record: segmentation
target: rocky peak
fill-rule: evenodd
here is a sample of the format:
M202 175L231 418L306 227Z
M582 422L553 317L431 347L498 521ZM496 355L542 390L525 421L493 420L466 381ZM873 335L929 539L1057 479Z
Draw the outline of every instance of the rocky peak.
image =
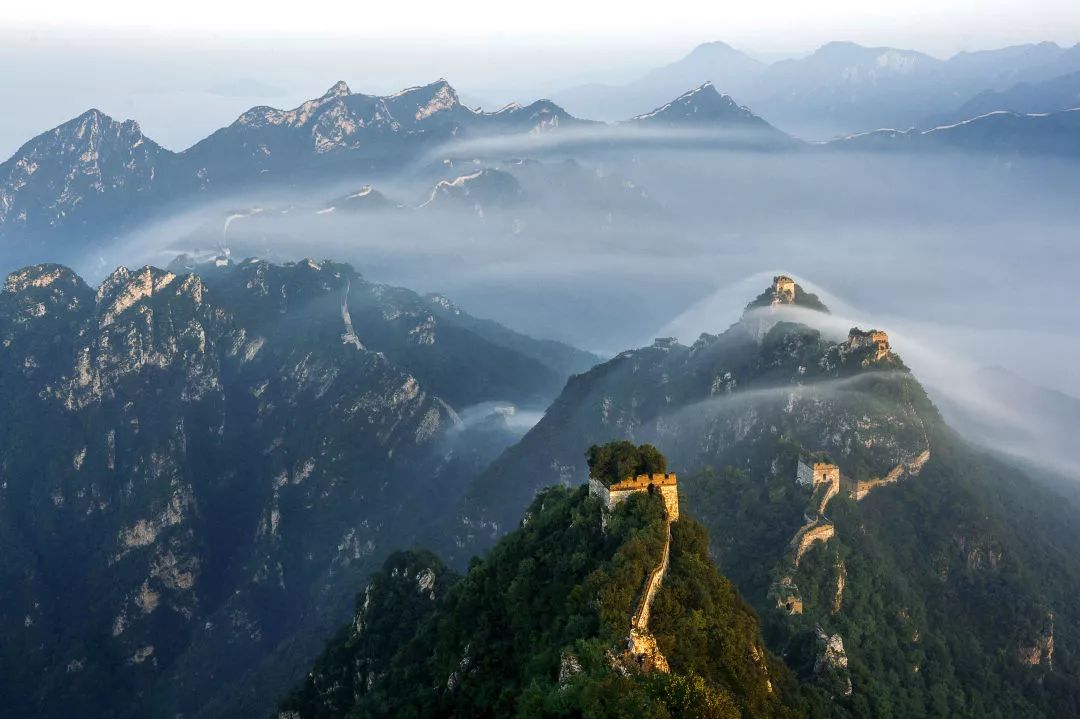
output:
M631 119L630 123L684 123L749 122L766 124L747 108L739 105L729 96L719 93L711 81L705 83L681 95L674 100L650 112Z
M327 99L347 96L352 94L348 85L343 81L338 81L328 89L321 99Z
M133 272L123 266L119 267L105 279L99 287L96 296L96 300L99 310L101 327L107 327L123 312L141 300L160 292L173 283L177 276L172 273L148 265Z
M10 273L5 281L3 292L9 294L16 294L27 290L54 287L58 289L69 287L86 286L84 282L70 269L65 266L54 264L38 264Z
M59 318L68 313L93 307L93 290L69 268L54 264L41 264L15 271L6 278L0 298L0 314L18 317L22 327L39 326L31 320L46 317Z
M144 137L137 123L130 120L119 122L94 108L25 143L14 156L0 164L0 225L9 223L59 226L75 209L84 210L104 198L121 194L121 188L144 192L154 181L158 157L169 153Z
M462 107L458 95L445 79L441 79L427 85L409 88L383 99L396 119L402 122L422 122L440 114Z
M66 144L69 152L82 148L88 148L92 150L104 142L111 141L120 146L128 145L135 146L144 140L139 124L133 120L118 121L97 109L90 109L79 116L55 128L52 133L58 140ZM84 157L85 160L98 159L95 157Z
M770 329L786 316L797 322L800 318L792 313L793 308L810 310L828 313L828 308L816 295L806 291L788 274L781 274L774 277L771 285L746 306L740 322L754 337L761 341Z

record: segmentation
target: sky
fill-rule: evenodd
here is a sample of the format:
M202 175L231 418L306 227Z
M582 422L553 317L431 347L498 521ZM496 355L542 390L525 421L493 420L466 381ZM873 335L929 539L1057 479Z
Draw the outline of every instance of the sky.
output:
M752 3L705 3L693 0L633 4L614 0L550 0L531 4L491 0L387 2L363 3L353 0L321 0L317 3L268 1L188 0L183 3L155 3L144 0L1 0L0 5L0 67L0 104L21 109L0 123L0 160L31 138L95 106L113 117L137 119L148 136L169 148L180 151L259 103L290 108L344 79L357 92L388 93L443 77L450 81L470 106L497 107L511 101L526 102L590 82L621 84L682 57L701 42L721 40L768 61L805 54L829 41L841 40L919 50L942 58L961 51L1049 40L1068 47L1080 42L1080 3L1075 0L914 0L886 3L863 0L758 0Z
M546 38L554 39L632 37L688 41L720 38L765 52L808 49L832 39L900 45L938 54L1018 42L1047 39L1074 44L1080 27L1080 3L1070 0L909 0L884 4L865 0L758 0L753 3L703 3L698 0L669 0L664 3L633 4L618 0L546 0L538 5L487 0L358 3L353 0L323 0L318 3L188 0L183 3L151 3L144 0L45 0L38 2L10 0L0 5L0 27L101 28L229 35L392 37Z

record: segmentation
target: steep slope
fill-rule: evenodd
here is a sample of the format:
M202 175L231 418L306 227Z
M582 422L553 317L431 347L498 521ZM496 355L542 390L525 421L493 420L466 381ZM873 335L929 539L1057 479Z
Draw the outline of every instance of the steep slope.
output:
M0 697L7 716L228 716L264 714L275 698L260 689L264 684L291 683L344 615L355 587L392 548L435 535L471 477L520 434L497 412L463 422L456 410L494 401L542 404L564 381L539 361L483 339L459 323L435 318L426 300L412 293L366 282L346 265L308 261L283 267L257 261L181 274L149 267L116 270L95 290L61 265L34 266L9 275L0 298L0 579L8 590L0 594Z
M729 96L720 94L711 82L707 82L648 113L633 117L628 122L637 124L655 126L700 125L745 126L763 129L770 127L766 122L752 113L748 108L740 106Z
M612 514L583 489L556 488L543 491L528 509L520 528L503 539L485 559L474 562L464 577L457 576L428 553L394 554L358 598L354 621L337 633L305 683L284 701L278 717L457 716L550 716L745 717L796 716L785 703L793 692L789 677L761 646L754 615L710 562L705 530L688 517L670 524L669 543L662 501L642 493L622 503ZM670 544L667 570L651 605L650 628L671 665L667 672L622 663L628 625L649 576Z
M579 483L586 479L583 454L587 445L621 437L657 445L680 469L680 494L712 534L712 552L719 565L762 616L767 642L800 675L834 697L812 713L825 716L1067 716L1078 711L1076 605L1072 598L1080 589L1076 509L1025 477L1020 470L968 445L949 429L882 333L853 330L844 339L817 320L824 307L785 277L749 305L744 319L720 335L704 335L688 348L670 339L623 354L571 380L541 421L470 486L460 533L468 551L492 541L539 487L552 482Z
M456 323L495 345L514 351L536 360L561 377L568 377L588 370L601 359L596 355L556 341L536 339L514 331L494 321L475 317L467 313L443 295L432 294L424 297L435 316Z
M93 109L29 141L0 166L0 233L32 232L65 226L82 229L131 210L134 204L145 200L155 189L159 166L174 155L144 136L134 121L119 122Z
M706 83L685 93L652 111L632 118L618 125L618 129L644 131L648 142L655 144L687 142L708 147L762 148L776 149L795 147L795 141L747 108L739 105L729 95L723 95L710 83Z

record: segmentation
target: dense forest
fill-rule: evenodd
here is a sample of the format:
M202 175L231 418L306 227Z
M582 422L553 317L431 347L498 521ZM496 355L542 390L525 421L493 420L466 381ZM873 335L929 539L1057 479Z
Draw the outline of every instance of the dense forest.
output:
M318 719L334 717L702 717L797 717L798 688L790 672L763 649L754 613L710 560L707 534L699 523L685 518L671 524L670 566L652 610L652 630L670 665L670 673L644 671L621 659L629 620L646 578L660 556L666 534L663 502L645 493L634 495L602 521L606 509L584 489L555 487L539 493L527 511L518 530L504 537L484 559L475 559L464 577L454 573L428 552L395 553L358 598L355 620L337 633L305 682L283 702L279 716Z

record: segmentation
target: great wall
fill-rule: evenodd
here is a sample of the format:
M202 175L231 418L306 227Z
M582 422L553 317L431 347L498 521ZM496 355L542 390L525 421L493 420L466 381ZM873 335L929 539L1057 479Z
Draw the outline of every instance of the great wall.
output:
M590 494L601 500L608 512L612 511L622 502L635 493L647 493L660 495L665 505L665 539L659 563L650 572L631 618L624 659L644 670L666 673L670 671L666 658L658 648L655 638L649 630L652 605L665 577L669 565L671 538L671 523L679 519L677 480L675 473L639 475L608 486L595 479L589 480Z
M825 543L837 535L835 526L824 513L831 500L843 491L856 502L861 501L874 489L897 482L906 477L917 476L931 457L929 446L910 460L899 463L883 476L858 481L844 475L838 465L825 462L807 463L800 459L796 469L796 483L812 488L804 524L796 531L789 543L788 558L789 571L773 584L771 592L776 602L776 606L791 615L801 614L804 608L802 599L793 576L807 552L816 544ZM847 569L838 558L836 567L837 585L832 608L833 613L840 612Z

